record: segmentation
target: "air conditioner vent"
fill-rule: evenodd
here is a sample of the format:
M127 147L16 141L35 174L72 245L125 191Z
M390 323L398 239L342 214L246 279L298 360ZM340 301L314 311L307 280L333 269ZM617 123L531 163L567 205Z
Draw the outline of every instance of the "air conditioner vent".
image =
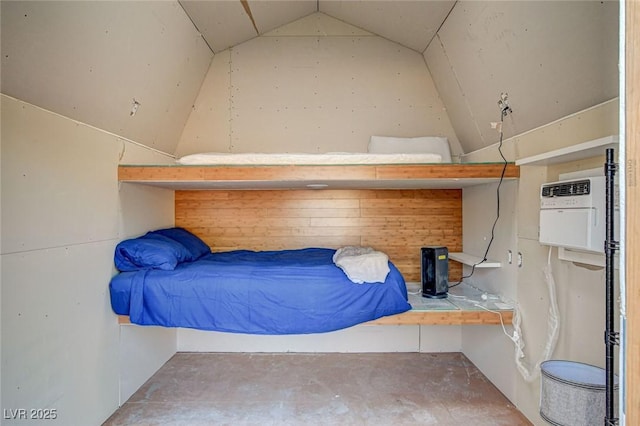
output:
M586 195L590 194L591 184L590 180L579 180L581 181L564 182L555 184L545 185L542 186L542 197L554 197L575 196Z

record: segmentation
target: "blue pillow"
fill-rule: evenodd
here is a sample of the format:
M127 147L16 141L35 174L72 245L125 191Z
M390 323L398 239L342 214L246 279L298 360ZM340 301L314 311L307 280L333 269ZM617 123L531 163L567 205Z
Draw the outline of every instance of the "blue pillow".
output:
M190 251L181 243L173 239L163 235L153 232L149 232L140 238L149 239L154 239L160 241L162 241L173 250L178 262L179 263L192 260L192 256Z
M116 248L114 259L117 269L122 272L133 271L145 269L173 270L179 262L184 261L189 257L188 251L180 244L168 238L164 238L160 235L154 236L147 235L142 237L126 240L119 243Z
M176 227L172 228L164 229L151 232L151 234L158 234L169 238L183 245L188 250L192 257L186 260L195 261L204 255L211 253L210 247L198 237L190 232L182 228Z

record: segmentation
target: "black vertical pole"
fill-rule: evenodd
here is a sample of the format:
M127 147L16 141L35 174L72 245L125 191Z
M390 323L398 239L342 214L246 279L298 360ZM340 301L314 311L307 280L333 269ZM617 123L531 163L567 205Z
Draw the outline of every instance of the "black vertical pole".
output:
M614 258L615 252L618 247L618 242L614 240L614 206L615 179L616 165L613 158L613 149L609 148L606 152L605 174L606 180L605 216L606 224L606 238L605 243L606 265L606 286L606 328L605 333L606 355L606 405L605 426L618 425L618 419L615 415L614 408L614 348L619 342L619 338L618 333L614 331Z

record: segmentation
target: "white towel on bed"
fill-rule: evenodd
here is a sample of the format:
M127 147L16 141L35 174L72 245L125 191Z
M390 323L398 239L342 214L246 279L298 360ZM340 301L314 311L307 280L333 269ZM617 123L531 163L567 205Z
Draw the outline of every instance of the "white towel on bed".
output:
M384 252L376 251L370 247L348 246L337 250L333 256L333 260L336 265L341 268L350 280L355 283L381 283L385 281L387 275L390 271L388 264L388 257Z

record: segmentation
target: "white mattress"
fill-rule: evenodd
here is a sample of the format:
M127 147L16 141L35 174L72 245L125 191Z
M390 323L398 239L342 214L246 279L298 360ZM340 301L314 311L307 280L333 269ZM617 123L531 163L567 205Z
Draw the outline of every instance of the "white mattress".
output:
M286 153L202 153L184 156L176 160L178 164L185 165L344 165L367 164L404 164L427 163L442 163L442 155L433 153L332 153L320 154Z
M371 136L368 148L368 153L429 153L440 154L442 158L442 162L451 163L451 153L447 137L427 136L410 138L406 138L382 136Z

